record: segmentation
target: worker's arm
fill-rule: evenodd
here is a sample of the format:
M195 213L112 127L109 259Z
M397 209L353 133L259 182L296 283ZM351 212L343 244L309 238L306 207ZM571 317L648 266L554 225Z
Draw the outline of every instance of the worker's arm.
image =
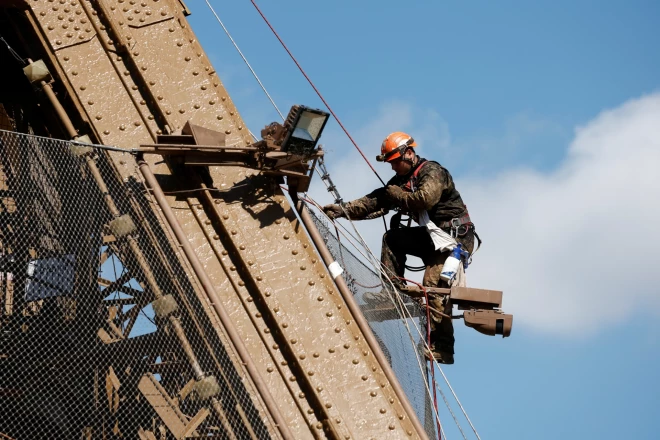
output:
M325 214L332 219L348 216L352 220L373 219L387 214L392 204L387 198L385 192L385 188L379 188L361 198L348 202L342 206L335 204L327 205L322 208Z
M400 187L392 185L388 186L386 190L386 195L389 200L404 211L411 212L416 212L430 209L439 202L444 190L448 188L450 184L448 175L442 168L434 163L429 163L419 172L417 186L415 192L409 192Z

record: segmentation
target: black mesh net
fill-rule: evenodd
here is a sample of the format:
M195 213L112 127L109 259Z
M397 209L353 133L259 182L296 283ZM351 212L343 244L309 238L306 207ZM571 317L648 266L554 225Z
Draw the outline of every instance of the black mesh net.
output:
M435 437L436 421L427 387L427 363L423 354L423 345L419 330L424 334L426 330L426 317L421 306L409 297L394 292L381 283L381 278L372 268L348 249L337 237L336 231L328 225L325 219L318 216L313 209L308 209L330 252L344 270L342 276L353 293L374 334L416 413L431 439Z
M120 178L104 150L0 130L0 437L18 439L103 439L120 438L165 439L196 437L211 439L269 438L273 428L266 425L264 412L245 386L241 371L235 367L233 352L223 344L224 333L212 324L205 304L190 281L156 216L140 180Z

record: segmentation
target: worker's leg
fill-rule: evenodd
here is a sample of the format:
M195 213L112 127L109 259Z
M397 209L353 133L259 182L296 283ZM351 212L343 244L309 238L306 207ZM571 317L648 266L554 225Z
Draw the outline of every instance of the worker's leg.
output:
M396 287L401 287L406 284L401 280L399 280L395 277L403 277L405 272L405 264L407 259L407 255L411 255L426 259L434 253L433 243L427 230L425 227L412 227L410 228L400 228L392 229L385 233L383 237L381 257L381 261L388 275Z
M429 295L431 337L431 348L434 352L434 356L438 362L449 364L453 363L454 345L455 340L452 319L444 317L439 313L449 316L452 316L452 305L448 296L433 295ZM438 287L445 288L450 287L448 283L440 278L444 263L451 252L436 252L429 258L425 260L426 269L425 271L423 285L427 287ZM473 249L474 239L473 231L469 228L464 235L458 237L458 241L465 250L466 248L470 253Z
M430 317L431 337L431 349L437 361L442 363L449 364L453 363L454 345L454 332L452 320L444 317L440 313L451 316L452 312L452 305L448 296L429 294ZM423 285L427 287L438 287L445 288L450 286L440 277L445 260L452 252L437 252L425 261L426 267L424 275Z

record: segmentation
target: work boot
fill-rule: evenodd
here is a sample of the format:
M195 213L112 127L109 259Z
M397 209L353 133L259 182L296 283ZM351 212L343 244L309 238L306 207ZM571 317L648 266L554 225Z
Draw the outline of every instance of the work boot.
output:
M445 351L441 351L433 349L432 351L426 348L425 347L424 352L426 359L430 359L433 358L437 363L450 365L454 363L454 357L452 353Z

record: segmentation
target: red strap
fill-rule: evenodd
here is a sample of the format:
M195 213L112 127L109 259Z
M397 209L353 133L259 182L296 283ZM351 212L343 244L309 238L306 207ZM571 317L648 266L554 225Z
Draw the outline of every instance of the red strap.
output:
M430 161L426 160L425 161L418 165L416 169L414 171L411 177L404 187L406 189L409 191L412 191L412 186L413 182L415 182L420 171L428 162Z

